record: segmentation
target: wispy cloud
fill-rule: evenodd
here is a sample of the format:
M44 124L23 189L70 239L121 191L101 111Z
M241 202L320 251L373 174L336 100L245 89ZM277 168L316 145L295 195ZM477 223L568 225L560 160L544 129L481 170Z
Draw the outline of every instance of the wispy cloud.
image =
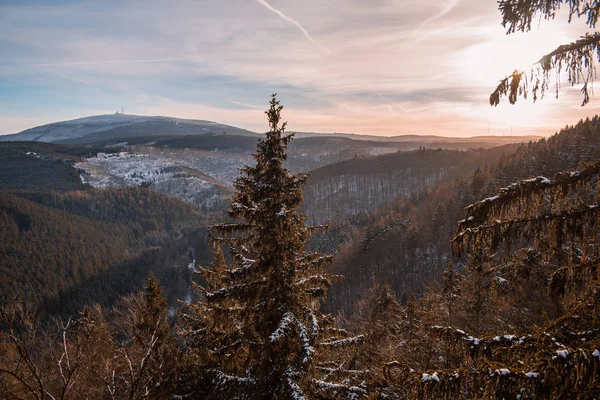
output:
M417 39L419 41L423 40L427 35L434 33L436 29L439 30L439 27L429 28L430 32L426 32L428 27L431 27L437 21L443 18L451 12L458 4L461 0L447 0L443 5L440 11L426 19L422 22L411 32L410 37L413 40Z
M27 67L51 67L74 66L97 65L109 65L126 64L151 63L168 62L183 61L186 59L178 58L167 58L163 59L149 59L127 60L115 60L93 61L82 61L66 62L44 63L28 64Z
M422 26L428 25L444 17L457 6L460 0L449 0L447 1L446 1L443 7L440 11L429 18L423 22Z
M229 99L227 99L228 102L235 105L251 109L260 110L261 110L265 107L246 103L233 100Z
M277 15L284 20L296 26L302 33L306 38L318 47L323 51L329 53L330 51L328 48L316 41L302 25L298 22L280 11L272 6L264 0L255 0L260 4Z
M137 0L120 0L118 5L92 2L10 2L0 2L0 134L32 127L31 116L40 117L40 123L70 117L110 112L123 104L130 113L149 113L212 120L262 131L264 123L263 104L274 91L282 98L292 129L315 131L349 131L387 135L415 133L465 136L486 133L490 123L492 133L536 127L563 126L597 110L590 107L571 110L546 99L533 107L503 105L490 109L487 99L499 79L528 58L534 48L562 43L575 36L566 22L524 35L505 35L496 2L473 0L441 0L433 3L420 0L254 0L224 0L217 2L182 0L168 4L161 0L145 0L142 8Z

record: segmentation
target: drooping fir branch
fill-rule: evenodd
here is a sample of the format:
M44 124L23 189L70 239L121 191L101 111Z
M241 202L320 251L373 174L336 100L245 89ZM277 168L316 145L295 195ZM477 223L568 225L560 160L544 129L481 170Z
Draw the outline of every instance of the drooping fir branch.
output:
M366 381L362 381L356 385L340 384L333 383L320 380L316 379L312 379L311 382L316 389L317 392L321 392L330 396L333 396L333 398L338 398L357 399L361 397L365 397L368 393L366 389Z
M458 222L456 233L452 241L452 249L458 257L464 247L476 240L483 240L493 249L502 242L517 236L527 239L539 236L554 224L555 229L583 238L589 229L584 229L587 225L592 229L598 216L599 207L597 195L591 201L588 205L582 201L573 201L576 197L563 204L552 200L559 200L567 195L576 196L584 191L587 184L590 195L596 194L595 183L600 175L600 162L589 164L577 171L567 171L556 174L553 178L539 177L520 181L500 190L496 196L490 197L466 207L465 219Z
M520 96L526 98L531 90L534 102L544 97L550 85L553 72L555 77L555 94L557 98L561 84L561 73L567 73L567 82L572 85L583 84L581 91L583 95L582 107L589 102L593 82L596 77L595 61L600 61L600 33L596 32L586 34L578 40L566 45L562 45L550 53L542 57L532 68L528 76L525 71L516 70L510 75L502 79L490 97L490 103L493 107L498 105L502 97L508 97L509 104L515 104Z
M434 325L426 327L426 334L452 344L453 353L461 359L459 366L433 370L415 370L405 363L395 360L385 363L384 375L390 386L395 388L407 398L422 398L426 399L449 398L454 395L456 399L512 397L518 392L523 398L560 398L560 393L596 393L600 379L600 332L597 328L574 332L564 320L550 323L546 327L534 329L525 334L489 333L476 337L456 327ZM576 315L583 310L574 310Z
M528 396L537 396L547 398L559 398L561 393L580 393L595 388L600 382L600 351L597 347L600 343L597 332L589 331L577 333L567 332L574 337L570 342L574 347L567 345L559 331L520 335L502 334L494 336L489 334L481 338L474 337L460 329L450 326L432 326L428 329L432 334L444 340L449 340L455 344L455 349L461 356L463 360L461 367L436 370L417 371L398 361L387 362L384 369L385 377L391 385L403 389L405 396L429 399L444 398L454 395L457 399L474 398L491 398L511 396L518 392L524 399Z
M555 90L557 97L560 86L561 73L565 71L568 75L567 81L572 85L583 83L582 91L583 97L582 106L588 103L592 84L595 77L595 61L600 60L599 44L600 36L599 32L590 32L581 38L569 44L562 45L550 53L542 57L532 68L529 77L525 71L515 70L512 74L501 80L495 91L490 95L490 104L494 106L498 105L501 97L508 97L510 104L514 104L520 95L526 98L529 91L532 93L534 102L539 98L543 97L549 86L552 72L556 75ZM530 31L532 22L539 16L547 20L554 20L561 7L568 7L568 23L572 22L573 18L585 18L585 24L595 30L600 13L600 2L596 0L502 0L497 3L502 16L502 26L507 28L507 34Z
M586 23L591 29L595 28L599 16L600 8L600 1L596 0L502 0L498 2L498 7L503 17L502 26L506 28L508 26L507 34L518 31L525 32L530 31L532 21L539 15L547 20L551 20L555 19L556 14L563 5L569 8L568 21L571 22L574 17L580 18L586 16Z
M598 267L600 260L596 246L600 210L598 191L600 163L585 165L580 171L562 172L551 179L540 177L524 180L500 190L497 196L485 199L466 208L466 219L459 222L456 235L452 242L455 255L461 256L464 249L470 249L472 254L490 254L503 245L516 244L540 249L547 261L545 277L549 300L558 304L568 304L569 310L563 317L548 323L542 328L533 328L518 335L486 333L477 338L453 326L430 326L428 333L446 343L452 343L454 355L461 359L460 368L432 371L415 371L398 362L389 364L387 374L392 381L400 379L408 397L435 398L454 395L458 398L507 397L519 393L522 397L559 398L574 393L586 393L591 389L594 396L599 386L600 358L600 335L596 328L598 300L592 293L598 293Z
M595 393L600 381L600 350L580 350L573 352L559 350L542 359L538 359L535 365L516 362L512 365L496 362L486 362L477 367L469 366L446 370L418 371L405 367L397 361L392 361L386 364L385 375L391 385L404 389L404 394L409 398L435 399L444 398L469 399L474 398L511 398L517 393L523 398L568 398L574 393Z
M600 204L596 203L588 206L582 206L578 209L556 213L504 220L496 220L488 224L484 224L471 228L467 228L457 234L452 240L454 254L460 256L461 252L459 249L472 242L476 239L487 243L491 250L495 249L501 242L518 237L528 239L539 237L547 233L548 228L556 230L565 230L567 235L581 239L587 233L584 227L586 223L593 227L598 220L598 213L600 209Z

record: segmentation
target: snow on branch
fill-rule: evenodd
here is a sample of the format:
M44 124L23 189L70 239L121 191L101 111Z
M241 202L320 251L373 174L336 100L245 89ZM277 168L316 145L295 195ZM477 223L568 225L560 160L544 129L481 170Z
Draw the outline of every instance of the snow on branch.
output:
M266 283L265 279L244 284L233 285L222 288L213 292L205 291L205 296L207 300L217 300L235 295L247 293L252 290L253 290L258 286L264 285Z
M311 362L313 356L314 350L311 345L307 330L305 325L301 321L297 320L296 322L300 330L299 334L303 349L303 357L302 364L307 364Z
M596 162L589 164L580 170L563 172L558 173L551 179L541 176L517 182L499 190L496 196L490 197L470 205L466 207L466 219L459 221L458 231L463 230L469 227L477 226L483 222L481 217L489 215L490 211L500 206L508 204L521 198L525 195L540 194L551 188L557 188L574 187L578 184L584 181L588 181L600 175L600 162Z
M347 374L356 375L362 375L369 374L371 371L367 369L363 370L349 370L344 368L343 364L339 364L334 367L330 367L322 365L317 365L315 368L320 371L327 372L329 376L336 374L342 374L349 375Z
M595 329L587 331L579 332L574 332L568 329L566 325L562 327L564 333L569 336L577 338L583 341L587 341L592 340L596 338L600 338L600 329ZM588 263L578 264L578 268L581 269L584 265L586 268ZM597 262L592 262L594 263L589 263L591 267L597 266Z
M289 212L285 206L286 205L282 205L280 209L276 214L278 217L286 217L287 213Z
M205 312L226 313L224 314L239 313L244 313L248 312L248 307L226 307L216 306L212 306L204 309Z
M288 373L286 377L287 378L287 382L290 388L292 397L293 400L304 400L306 399L303 392L299 386L294 382L290 373Z
M433 372L432 374L424 373L422 375L422 382L428 382L433 381L440 382L437 372Z
M290 312L286 312L283 316L276 330L270 335L269 340L274 343L279 341L282 337L291 333L293 324L298 327L298 333L301 344L302 342L303 355L302 364L308 364L312 359L314 351L311 345L311 341L306 326Z
M340 275L327 275L317 274L302 279L294 283L297 285L303 285L307 283L316 284L321 284L324 286L329 287L331 284L330 277L340 277Z
M229 276L232 278L240 277L244 276L251 270L253 266L256 262L256 260L247 258L241 255L236 255L236 257L240 266L239 268L236 268L229 271Z
M514 366L505 365L499 362L489 363L483 363L478 366L472 365L466 368L450 369L431 371L417 371L397 361L392 361L385 364L384 374L388 380L395 380L390 371L394 369L400 369L400 376L404 382L410 375L414 381L419 381L424 385L434 385L438 387L455 384L459 380L464 382L472 380L480 387L495 386L499 379L509 379L516 385L526 385L537 380L543 380L556 373L557 365L565 376L585 374L594 375L600 366L600 359L596 360L595 357L600 358L600 351L595 349L593 353L591 349L578 349L577 353L564 348L550 353L554 354L548 359L538 362L532 367L519 360ZM506 335L494 339L511 342L518 338L511 335ZM590 366L591 368L581 370L582 365ZM441 382L442 386L438 386Z
M531 335L523 336L519 336L514 335L506 334L505 335L493 337L489 342L492 344L517 345L521 345L526 343L531 340Z
M490 223L468 228L458 232L451 242L455 247L459 247L471 241L473 237L479 237L488 232L492 234L492 239L498 236L497 234L503 229L512 230L524 237L528 237L527 234L531 230L523 229L524 225L541 223L546 224L555 221L582 221L586 216L595 215L600 212L600 204L592 204L590 205L582 205L576 210L547 214L538 215L531 217L508 219L510 220L496 220ZM583 230L576 231L583 236ZM495 239L490 242L500 244Z
M447 337L451 337L457 340L463 340L469 343L473 346L479 346L483 339L474 337L468 334L462 330L455 328L451 326L431 326L430 329L435 332L440 336Z
M253 201L251 206L249 206L245 205L238 202L232 202L231 205L231 210L235 213L239 214L243 213L256 212L257 210L257 206L255 205Z
M545 177L539 175L539 177L523 180L512 184L505 188L499 189L498 195L486 198L480 201L466 207L468 217L488 212L488 210L497 205L510 200L514 200L520 197L525 193L542 190L552 186L556 186L557 184ZM474 220L468 218L459 222L464 224Z
M314 340L317 337L319 329L319 326L317 318L315 314L311 311L310 310L309 314L311 321L312 325L311 330L311 335Z
M335 348L347 346L355 344L359 344L363 342L365 338L364 335L360 335L349 338L341 339L337 340L327 341L319 343L318 346L323 347Z
M336 396L339 392L348 394L348 398L352 398L351 393L357 397L362 396L367 396L367 391L363 388L359 386L353 386L333 383L315 379L310 380L319 390L324 391L332 391Z
M308 255L304 255L296 260L300 262L299 270L304 270L304 271L317 269L321 267L329 265L332 261L334 256L332 255L322 255L318 253Z
M290 312L286 312L283 316L276 330L270 335L269 340L272 342L276 342L290 330L290 327L296 320L295 316Z
M581 239L590 233L589 225L593 227L597 220L600 206L596 199L593 204L581 204L572 200L566 204L558 203L563 209L553 209L552 198L557 195L564 197L571 195L578 195L583 192L592 195L595 191L595 183L600 176L600 162L588 164L577 171L557 173L552 180L542 176L520 181L505 188L500 189L497 196L491 197L466 207L466 218L458 223L456 233L451 242L453 254L459 256L464 248L475 240L482 240L489 245L490 249L494 249L503 243L509 245L516 239L528 239L536 238L538 233L547 228L552 229L557 233L556 238L558 247L565 237L573 239Z
M216 385L221 387L231 385L246 386L250 386L256 384L256 379L249 377L241 377L227 374L221 371L217 370L213 370L215 377L213 381Z

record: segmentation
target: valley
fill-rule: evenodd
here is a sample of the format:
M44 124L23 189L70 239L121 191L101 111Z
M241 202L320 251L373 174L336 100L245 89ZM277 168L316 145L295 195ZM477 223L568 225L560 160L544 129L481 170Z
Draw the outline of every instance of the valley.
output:
M1 0L0 9L0 400L567 400L600 400L600 107L594 90L600 58L600 0L399 1L290 0L156 1L45 1Z
M93 211L105 198L133 200L144 194L138 188L163 194L191 205L200 218L186 228L197 233L206 229L206 221L224 221L235 179L244 166L252 163L252 153L257 140L254 136L205 133L204 128L218 124L183 123L200 129L200 134L186 135L149 134L147 124L155 120L121 115L106 117L94 117L33 129L36 141L0 141L1 166L0 187L12 202L26 208L44 207L33 214L3 205L3 212L37 222L30 226L35 233L43 220L50 217L47 207L94 220L92 226L105 221L110 211ZM411 137L409 141L358 140L346 137L325 137L300 134L303 138L292 141L287 166L294 172L308 172L311 176L305 189L303 210L314 225L332 223L343 231L344 222L362 217L364 221L355 226L356 233L366 228L365 216L396 199L416 194L475 169L515 150L516 144L485 150L426 149L422 145L439 139ZM127 269L144 259L144 252L167 252L177 267L171 272L182 277L172 281L163 279L167 274L155 262L146 266L157 273L166 287L173 305L176 298L189 297L190 275L187 267L192 259L204 264L212 254L206 239L193 239L193 234L166 230L154 222L164 219L162 207L155 207L149 215L140 220L128 211L118 220L109 219L108 223L125 224L110 228L115 234L125 226L139 239L118 245L129 256L98 260L90 271L75 279L78 295L71 285L53 289L42 297L44 304L73 304L73 308L86 303L91 296L102 300L102 294L83 295L86 287L103 288L121 268ZM338 237L323 240L328 244L316 244L316 248L336 251L349 240ZM71 252L58 241L53 247L41 246L44 252ZM68 271L85 262L81 259L68 259L61 268ZM109 135L99 142L98 136L121 128L127 133L121 137ZM130 290L135 290L141 283L138 271L131 282ZM29 138L32 133L28 131L14 138ZM83 144L64 144L69 141L83 141ZM134 125L134 134L124 129ZM82 203L74 199L85 200L86 206L82 209ZM50 139L62 143L45 143ZM121 208L127 204L118 199ZM13 259L4 257L4 264Z
M100 133L92 133L90 143L73 144L86 139L86 135L67 144L36 141L5 141L0 143L0 274L0 306L20 301L41 318L45 330L52 318L66 318L92 303L109 311L109 317L118 319L135 294L154 280L165 289L164 318L178 320L204 298L212 275L226 259L241 265L229 277L243 275L259 258L244 247L222 254L211 243L211 226L222 224L227 230L234 214L262 208L241 205L239 196L233 212L229 202L236 194L234 184L244 166L253 165L256 137L222 134L174 135L148 135L140 129L133 135L98 140ZM501 144L492 140L479 148L461 147L471 141L447 140L447 147L427 148L439 139L410 137L410 141L358 140L354 138L308 136L291 142L287 160L281 164L292 172L310 176L304 188L301 209L310 225L325 224L329 228L316 231L307 247L313 251L337 254L324 273L300 281L329 285L327 276L337 277L321 309L336 316L339 325L361 332L372 332L390 318L407 322L417 301L433 308L445 307L435 296L441 281L445 286L451 274L459 274L458 286L467 288L460 301L486 301L472 295L497 285L525 285L505 269L489 270L484 279L468 273L472 260L453 257L449 244L456 231L456 222L464 218L465 207L479 207L481 198L498 199L494 194L519 179L511 188L534 181L530 176L550 176L566 168L575 169L600 157L600 124L597 117L564 129L546 140ZM474 332L490 326L471 314L466 305L454 319ZM389 334L413 339L409 326ZM533 308L531 322L542 323L540 308ZM419 347L407 348L400 342L398 351L420 353ZM328 259L319 256L307 265L318 265ZM371 318L381 318L373 328L364 323ZM276 219L288 216L284 207L276 215ZM361 352L361 362L369 362L371 356ZM373 357L385 357L385 353L372 351ZM364 346L372 346L373 332ZM541 296L541 289L536 287L534 296ZM279 236L268 243L279 243ZM515 321L511 313L506 321Z
M36 127L14 135L0 136L7 144L26 139L32 141L26 143L55 143L81 149L92 148L94 153L74 163L81 176L82 183L96 188L138 186L145 186L185 201L201 209L212 211L224 209L232 188L231 184L243 166L251 162L251 155L255 148L258 134L233 127L208 121L186 120L164 117L151 117L118 114L83 118ZM451 179L478 166L480 162L492 162L503 152L510 152L515 146L510 144L535 140L535 137L495 137L453 138L414 135L390 138L347 134L298 133L298 139L292 141L286 165L292 172L304 172L313 175L305 192L305 210L313 223L326 223L336 216L354 215L370 211L400 196L405 196L434 185L443 179ZM505 144L499 151L472 150L494 147ZM417 151L426 148L441 149L438 153Z
M600 58L600 0L398 1L290 0L156 1L45 1L1 0L0 9L0 400L567 400L600 400L600 107L594 90Z

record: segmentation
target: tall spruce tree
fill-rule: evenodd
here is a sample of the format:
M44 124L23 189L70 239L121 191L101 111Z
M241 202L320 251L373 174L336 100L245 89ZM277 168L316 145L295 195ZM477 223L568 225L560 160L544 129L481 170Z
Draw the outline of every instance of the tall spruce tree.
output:
M305 226L306 216L296 211L302 200L302 189L308 178L306 174L290 174L284 166L287 147L293 135L284 135L286 123L280 124L282 106L273 94L267 114L270 130L258 143L254 166L246 166L234 184L236 190L228 215L237 222L214 225L211 230L217 254L211 268L199 268L207 284L201 291L203 295L198 303L192 306L186 318L190 321L190 335L197 337L198 361L208 373L209 392L206 397L223 398L357 398L366 394L364 380L357 371L349 371L345 363L336 359L342 348L362 341L362 336L350 337L345 331L335 328L333 317L321 315L319 308L328 287L338 277L325 273L324 268L332 261L332 256L303 252L314 228ZM228 250L226 257L221 249L224 244ZM327 362L317 362L324 357L328 358Z

